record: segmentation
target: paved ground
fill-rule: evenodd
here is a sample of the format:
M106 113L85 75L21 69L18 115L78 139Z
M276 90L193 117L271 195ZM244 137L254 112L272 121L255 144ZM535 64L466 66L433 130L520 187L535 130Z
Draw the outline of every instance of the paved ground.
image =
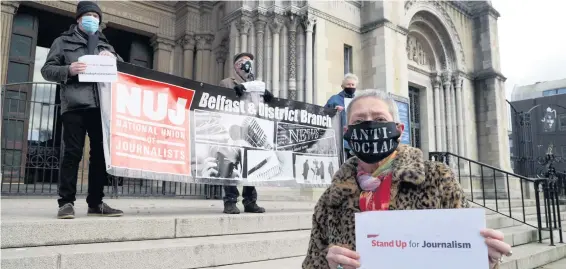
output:
M209 200L152 198L153 199L125 199L105 199L106 203L125 212L125 218L142 216L147 217L160 217L186 215L221 214L223 209L223 202L220 200ZM51 219L55 218L57 211L57 200L54 198L49 199L43 198L4 198L0 200L1 206L1 216L3 221L17 220L21 221L25 220L34 221L45 219ZM293 202L271 201L257 202L261 206L265 207L267 212L291 212L312 210L316 202ZM87 205L83 198L75 201L76 218L86 218ZM238 205L243 213L243 207L240 202Z

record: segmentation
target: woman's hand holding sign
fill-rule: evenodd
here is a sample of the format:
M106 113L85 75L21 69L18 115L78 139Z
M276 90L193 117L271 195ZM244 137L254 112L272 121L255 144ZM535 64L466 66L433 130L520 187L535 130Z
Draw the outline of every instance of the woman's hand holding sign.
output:
M334 268L351 269L359 268L362 265L358 262L360 257L359 254L349 249L343 247L337 246L331 246L328 251L326 258L328 262L329 268L334 269Z
M508 257L512 255L511 246L503 241L504 237L504 234L498 231L491 229L482 229L481 234L486 240L486 244L488 247L488 256L490 268L494 268L496 264L501 262L502 255L508 256Z

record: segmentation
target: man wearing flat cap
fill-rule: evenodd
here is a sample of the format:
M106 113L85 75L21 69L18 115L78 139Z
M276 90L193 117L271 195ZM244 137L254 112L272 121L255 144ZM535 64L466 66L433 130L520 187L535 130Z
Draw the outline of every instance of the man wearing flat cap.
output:
M219 86L234 89L237 95L241 96L245 90L244 83L256 80L253 71L253 65L254 55L250 53L244 52L234 56L232 75L231 76L220 81ZM244 211L250 213L264 213L265 209L257 205L257 193L254 186L244 186L242 195L243 199ZM239 192L237 186L224 186L225 195L223 199L224 201L224 213L229 214L239 214L240 212L236 205L239 196ZM273 97L269 91L265 90L263 97L265 102L268 102Z
M102 129L100 105L97 83L79 82L78 75L86 69L86 64L78 62L78 58L84 55L99 55L116 58L122 61L108 41L99 30L99 26L102 19L102 11L96 3L89 1L80 1L77 6L76 13L77 25L73 24L54 41L47 56L45 64L41 70L42 75L46 80L60 83L60 92L64 149L59 178L59 208L57 217L61 219L71 219L75 217L74 202L76 198L76 187L79 164L82 158L85 139L87 132L90 139L90 153L88 179L87 214L91 216L107 216L114 217L124 215L121 210L114 209L102 202L104 185L107 181L102 138Z

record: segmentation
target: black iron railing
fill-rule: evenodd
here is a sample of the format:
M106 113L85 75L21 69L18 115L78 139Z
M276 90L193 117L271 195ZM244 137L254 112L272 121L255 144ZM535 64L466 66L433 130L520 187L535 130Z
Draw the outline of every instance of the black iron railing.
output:
M19 83L2 85L0 100L2 111L0 156L1 162L1 195L45 195L50 196L57 195L57 189L60 165L62 158L62 137L63 129L60 114L59 85L54 83ZM105 189L105 193L111 197L124 196L193 196L219 199L222 192L220 186L210 186L202 184L192 184L128 178L119 178L108 175ZM88 186L88 147L79 166L77 195L87 194Z
M558 231L560 243L563 243L562 226L561 227L562 213L558 195L560 187L557 180L549 177L541 178L529 178L502 170L498 168L447 152L432 152L428 154L430 160L442 162L451 167L466 193L468 200L472 203L537 229L538 233L538 240L542 243L543 238L542 231L549 232L550 245L554 245L554 232ZM534 207L532 204L534 199Z

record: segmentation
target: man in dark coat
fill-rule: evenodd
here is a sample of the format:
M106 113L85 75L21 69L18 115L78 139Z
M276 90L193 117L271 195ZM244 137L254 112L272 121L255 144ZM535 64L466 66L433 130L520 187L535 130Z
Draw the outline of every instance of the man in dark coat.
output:
M244 83L254 81L253 65L254 55L246 52L237 54L234 58L232 72L231 76L220 81L219 86L234 89L237 95L241 96L245 90ZM265 209L257 205L257 192L255 186L244 186L242 195L243 199L244 211L250 213L264 213ZM239 194L237 186L226 186L223 187L225 192L224 201L224 213L229 214L239 214L240 212L236 205ZM273 97L270 92L266 90L263 96L265 102L268 102Z
M105 163L103 150L101 114L97 83L79 82L78 74L85 71L86 64L79 62L78 58L84 55L100 55L117 58L117 60L122 61L113 48L99 30L99 26L103 13L96 3L88 1L82 1L77 4L76 17L77 25L71 25L69 30L61 34L53 43L47 56L45 64L41 70L42 76L49 81L60 83L60 92L64 149L59 181L59 203L58 218L63 219L73 219L75 214L74 205L76 198L76 189L78 169L82 157L86 134L88 133L90 140L90 152L88 182L88 194L87 198L88 210L87 214L95 216L123 216L123 211L112 208L101 201L104 196L103 189L107 180Z

